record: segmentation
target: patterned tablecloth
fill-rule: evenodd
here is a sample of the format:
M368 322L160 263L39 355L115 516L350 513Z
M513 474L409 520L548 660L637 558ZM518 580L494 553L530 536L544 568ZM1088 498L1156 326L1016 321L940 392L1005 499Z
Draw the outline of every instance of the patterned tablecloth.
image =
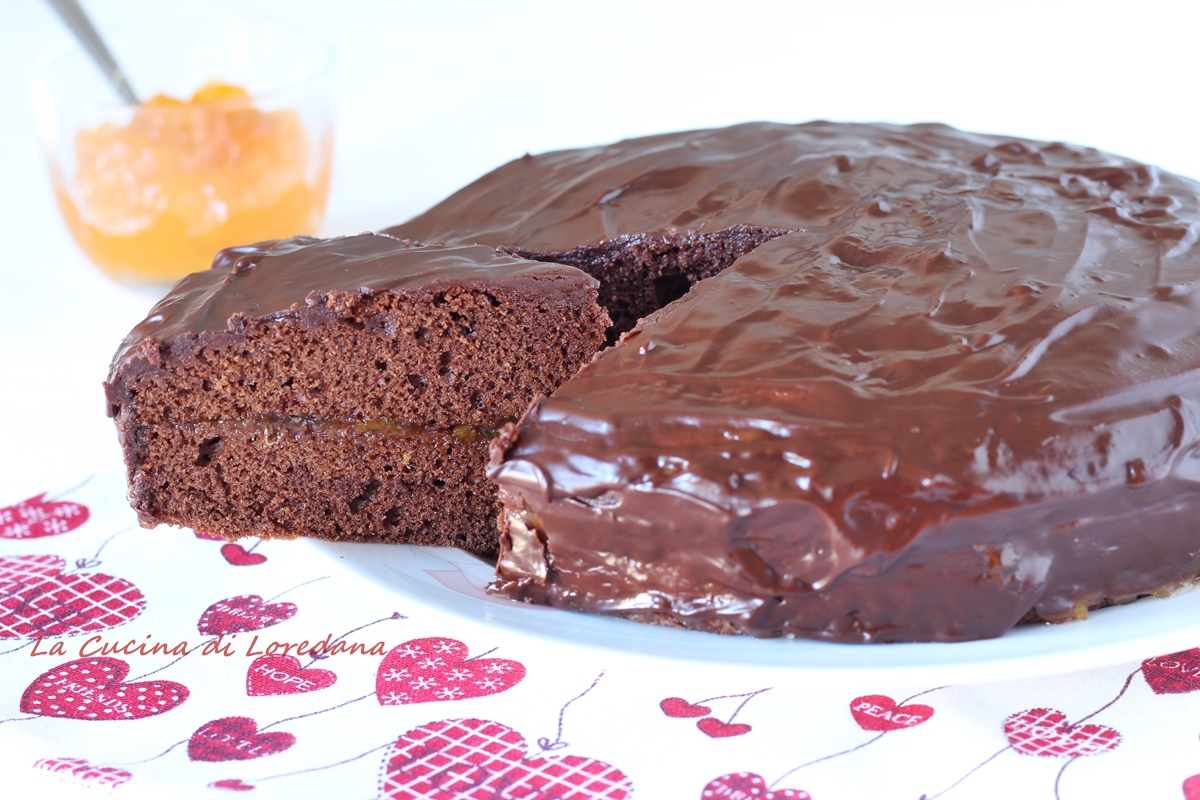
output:
M140 529L128 504L99 384L114 348L151 301L105 282L76 249L61 225L38 152L28 88L35 60L68 38L46 3L7 3L0 29L0 155L4 309L0 316L0 798L150 798L578 800L777 800L1200 799L1200 630L1169 645L1184 652L1130 652L1081 671L946 679L945 671L828 670L665 657L633 647L557 638L439 604L426 595L368 582L333 550L298 541L216 541L187 529ZM1177 76L1194 75L1196 3L1150 4L1163 11L1074 0L1007 8L965 3L770 4L772 9L702 14L699 7L612 0L602 5L540 2L423 4L366 0L337 6L314 0L208 0L203 4L87 0L102 29L178 15L184 5L278 17L328 36L338 50L338 153L327 233L351 233L400 221L514 154L760 118L935 119L974 129L1083 141L1198 175L1192 108ZM1118 56L1104 51L1124 29Z
M618 800L629 797L850 800L854 798L1200 798L1200 650L1144 654L1145 660L1081 673L988 684L900 684L881 672L843 680L818 679L801 668L697 664L533 636L450 613L435 604L370 590L332 555L301 542L249 540L232 544L185 529L141 530L124 501L121 474L110 471L77 480L47 474L44 495L4 498L0 514L0 753L6 796L194 797L491 798Z

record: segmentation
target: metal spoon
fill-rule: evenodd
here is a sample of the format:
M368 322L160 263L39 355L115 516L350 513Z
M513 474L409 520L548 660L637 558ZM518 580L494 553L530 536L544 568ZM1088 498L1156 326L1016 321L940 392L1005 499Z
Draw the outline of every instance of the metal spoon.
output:
M47 0L48 4L56 11L124 101L131 104L137 104L139 100L124 72L114 58L87 15L76 0Z

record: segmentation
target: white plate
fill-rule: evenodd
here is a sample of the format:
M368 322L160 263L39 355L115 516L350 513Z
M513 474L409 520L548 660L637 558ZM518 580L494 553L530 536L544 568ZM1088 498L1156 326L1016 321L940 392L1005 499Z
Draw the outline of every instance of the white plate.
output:
M1200 591L1187 591L1167 599L1150 599L1094 612L1087 620L1055 625L1022 626L997 639L951 644L846 645L793 639L761 639L678 630L613 618L529 605L487 594L483 589L492 578L491 566L465 552L450 548L369 544L339 544L309 540L311 544L391 599L404 597L465 618L579 646L609 649L637 655L702 663L785 669L858 680L865 677L957 683L995 681L1063 673L1141 660L1200 645Z

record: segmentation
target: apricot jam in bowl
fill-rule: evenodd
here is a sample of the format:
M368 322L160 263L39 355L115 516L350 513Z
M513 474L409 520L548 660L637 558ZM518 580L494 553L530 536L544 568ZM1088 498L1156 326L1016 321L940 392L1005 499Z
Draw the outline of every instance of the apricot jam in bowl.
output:
M332 152L332 52L324 42L279 24L247 20L189 20L170 27L110 33L110 45L139 97L138 104L123 103L78 45L65 48L40 63L34 85L35 113L57 203L67 228L87 257L112 278L127 283L164 284L209 266L215 254L225 247L303 234L319 234L329 188Z

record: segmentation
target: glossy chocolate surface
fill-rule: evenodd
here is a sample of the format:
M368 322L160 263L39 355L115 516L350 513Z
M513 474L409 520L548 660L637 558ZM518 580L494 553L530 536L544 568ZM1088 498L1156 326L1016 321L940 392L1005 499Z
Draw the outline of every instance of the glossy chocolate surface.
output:
M558 291L543 281L557 277L589 282L578 270L519 259L497 252L494 248L459 245L419 246L377 232L327 239L302 237L231 248L218 253L211 268L182 278L148 316L131 331L114 356L112 373L148 342L155 346L178 335L233 330L238 319L270 317L313 305L319 297L340 292L400 291L444 285L467 286L514 282L526 290Z
M1022 619L1062 620L1189 579L1200 571L1200 203L1197 183L1085 147L960 133L944 126L756 124L663 136L515 160L393 233L551 252L629 234L678 229L716 231L738 224L792 228L654 315L543 402L493 447L493 470L506 508L498 586L515 597L573 608L672 620L690 626L852 641L961 640L997 636Z

